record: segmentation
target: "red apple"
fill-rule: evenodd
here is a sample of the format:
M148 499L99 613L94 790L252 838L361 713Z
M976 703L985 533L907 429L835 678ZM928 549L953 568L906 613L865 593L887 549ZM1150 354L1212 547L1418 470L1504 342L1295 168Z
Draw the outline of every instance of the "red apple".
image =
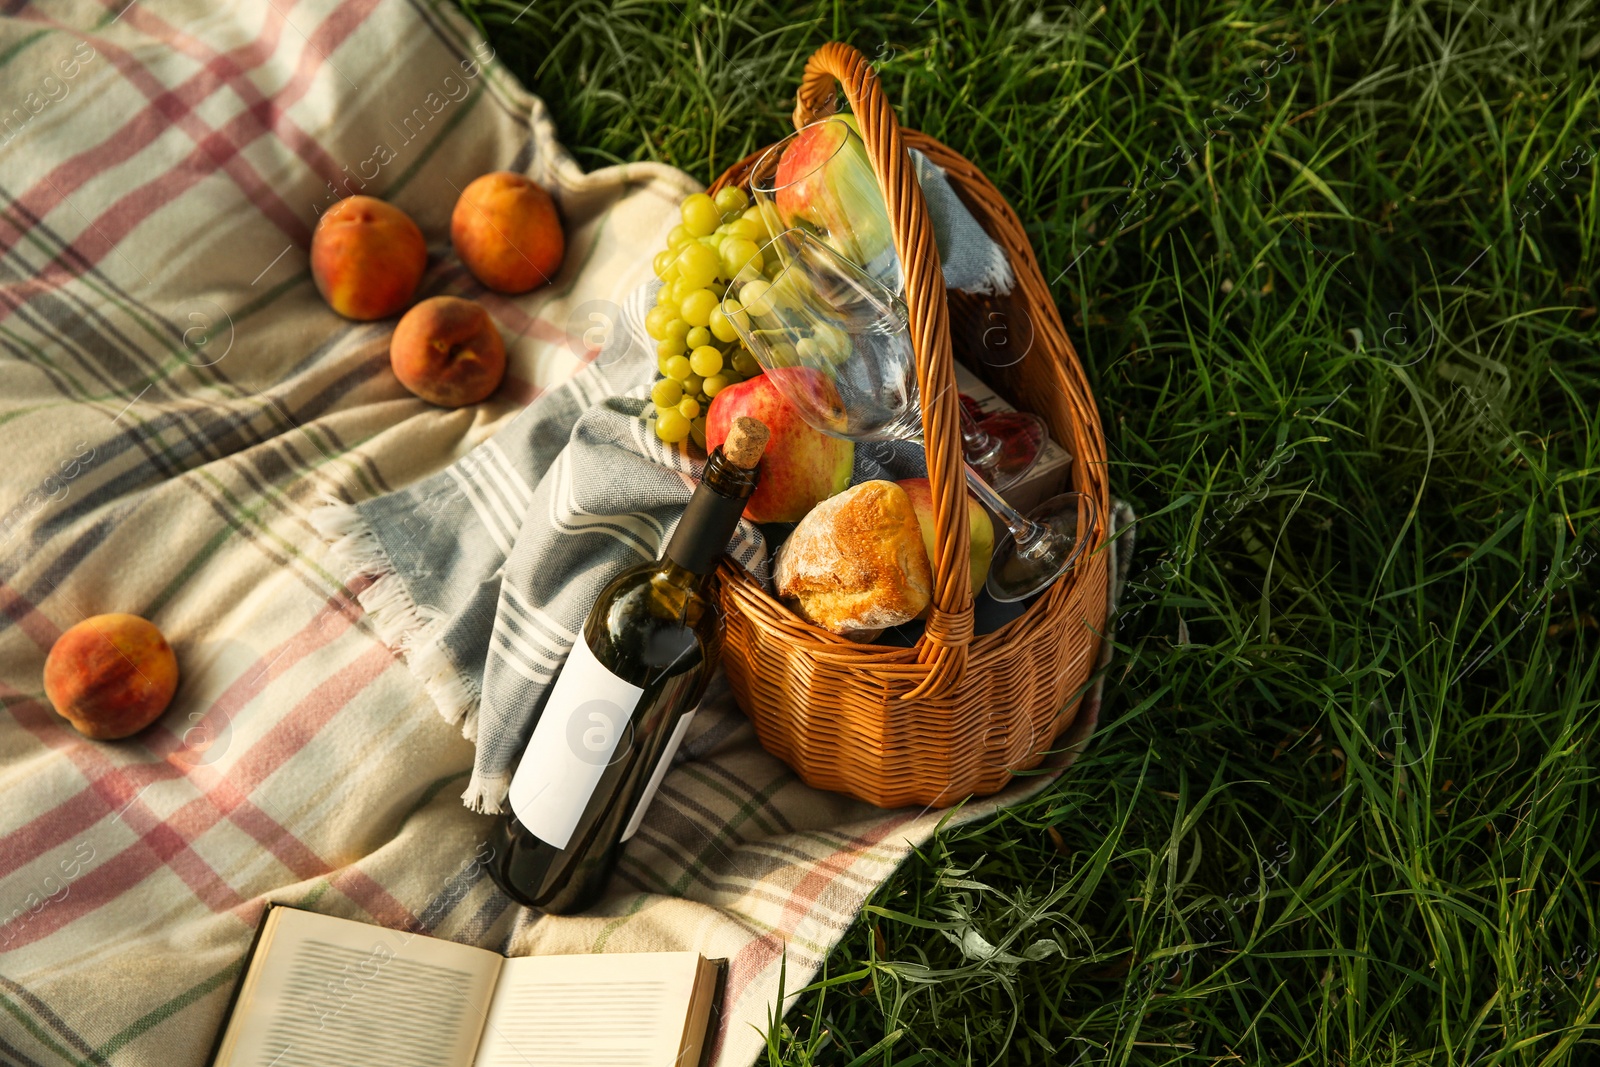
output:
M986 509L971 493L967 492L972 593L974 598L982 591L994 549L995 537L993 523ZM931 562L934 558L934 516L933 497L929 480L925 478L901 480L897 483L907 494L911 501L919 523L925 548Z
M706 437L708 451L722 445L736 416L750 416L767 425L771 436L760 464L758 483L743 513L754 522L797 522L818 503L848 487L854 460L854 443L824 434L808 425L765 373L719 391L707 412Z

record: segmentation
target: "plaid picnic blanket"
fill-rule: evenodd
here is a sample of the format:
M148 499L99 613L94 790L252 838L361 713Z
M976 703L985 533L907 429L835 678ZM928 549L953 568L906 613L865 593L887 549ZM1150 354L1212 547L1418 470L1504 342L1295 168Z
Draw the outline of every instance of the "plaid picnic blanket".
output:
M791 994L813 974L873 888L934 830L943 813L881 810L809 789L761 749L719 682L685 749L626 855L613 896L594 915L549 919L511 905L484 875L477 851L489 823L460 804L474 753L360 608L362 586L331 570L310 513L325 498L359 502L416 482L457 462L592 358L591 315L637 288L693 180L668 166L635 163L583 174L556 142L547 115L449 5L423 2L74 0L8 7L0 25L0 707L0 1063L178 1065L203 1062L265 901L277 900L516 953L691 948L732 961L715 1063L743 1067L759 1054L784 969ZM419 221L433 253L422 293L470 295L487 305L509 343L508 381L489 403L453 412L409 396L387 370L388 323L350 324L326 309L310 281L306 252L318 212L351 191L390 198ZM43 658L62 629L108 610L150 617L174 644L183 678L172 706L154 727L123 743L87 742L49 708L41 684ZM568 260L555 284L521 299L486 294L448 253L448 216L460 185L490 169L523 170L555 193L568 229ZM974 818L1047 781L1036 776L955 816ZM1087 735L1099 705L1089 699L1069 741Z

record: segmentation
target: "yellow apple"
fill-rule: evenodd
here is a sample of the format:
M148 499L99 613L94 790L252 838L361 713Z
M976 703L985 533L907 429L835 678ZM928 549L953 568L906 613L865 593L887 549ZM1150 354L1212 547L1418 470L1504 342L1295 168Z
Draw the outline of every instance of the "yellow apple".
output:
M966 495L968 510L972 591L974 598L982 591L993 553L995 540L993 523L986 509L969 491ZM930 482L925 478L901 480L898 484L909 496L917 517L925 547L930 561L934 559L934 510Z

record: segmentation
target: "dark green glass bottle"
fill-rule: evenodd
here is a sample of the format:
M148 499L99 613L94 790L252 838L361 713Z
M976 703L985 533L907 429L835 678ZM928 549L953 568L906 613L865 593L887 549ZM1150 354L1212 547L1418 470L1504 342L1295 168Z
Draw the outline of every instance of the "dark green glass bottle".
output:
M723 626L711 589L716 562L725 551L756 481L758 461L767 439L767 428L755 419L736 419L724 446L715 450L662 558L624 571L602 590L540 713L509 789L509 812L499 819L491 836L490 873L498 885L516 901L555 915L583 911L600 896L625 842L638 827L716 666Z

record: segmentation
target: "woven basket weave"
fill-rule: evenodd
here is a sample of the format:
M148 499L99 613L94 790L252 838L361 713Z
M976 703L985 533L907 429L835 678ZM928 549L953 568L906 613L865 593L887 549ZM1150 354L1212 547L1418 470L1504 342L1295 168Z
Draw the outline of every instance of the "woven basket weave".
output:
M797 96L796 129L833 113L837 82L851 105L886 202L904 275L935 513L933 605L923 638L912 649L856 644L807 623L763 590L755 579L725 559L719 576L726 631L723 659L732 690L765 748L790 764L806 783L884 806L942 806L1002 789L1016 772L1036 767L1074 717L1095 663L1107 612L1106 520L1108 508L1104 439L1089 388L1020 222L998 191L970 162L928 136L900 128L870 65L855 48L830 42L809 58ZM952 354L952 328L967 352L998 324L1029 348L1009 366L980 368L999 392L1046 419L1053 437L1073 452L1072 487L1086 496L1095 533L1073 570L1000 630L974 637L968 532ZM1015 290L1000 302L945 290L928 211L905 149L913 146L945 169L958 196L1008 255L1018 278ZM760 151L725 172L711 189L743 184Z

